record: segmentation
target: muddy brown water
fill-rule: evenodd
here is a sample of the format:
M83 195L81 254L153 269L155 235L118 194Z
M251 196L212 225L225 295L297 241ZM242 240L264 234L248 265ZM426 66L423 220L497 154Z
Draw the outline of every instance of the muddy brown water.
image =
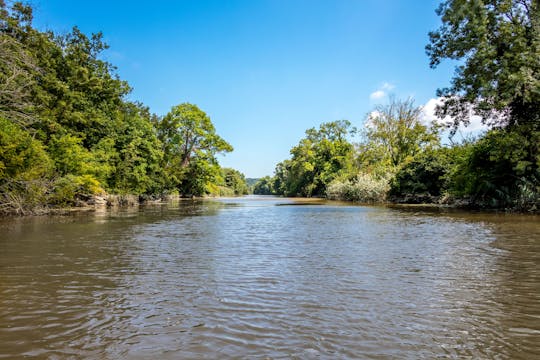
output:
M60 217L40 217L0 220L0 358L191 359L243 358L258 359L415 359L423 358L518 359L540 358L540 218L536 216L458 212L438 209L373 207L317 201L306 202L266 197L181 202L120 211L108 211Z

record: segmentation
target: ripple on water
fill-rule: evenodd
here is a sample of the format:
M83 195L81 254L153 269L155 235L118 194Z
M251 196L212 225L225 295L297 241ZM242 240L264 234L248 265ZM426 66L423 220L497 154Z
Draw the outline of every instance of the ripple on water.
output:
M540 247L538 218L480 214L413 212L373 207L345 206L329 203L312 203L293 207L290 200L253 198L183 205L155 211L150 208L134 215L89 218L60 222L35 222L8 232L10 240L0 240L0 358L24 357L161 358L431 358L439 357L474 358L531 358L540 355Z

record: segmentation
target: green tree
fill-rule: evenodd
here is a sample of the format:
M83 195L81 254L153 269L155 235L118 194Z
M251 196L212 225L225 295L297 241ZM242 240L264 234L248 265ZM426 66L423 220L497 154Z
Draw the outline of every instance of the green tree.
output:
M0 213L9 213L26 214L45 204L50 185L50 179L52 175L52 163L42 143L17 125L6 119L0 117Z
M291 149L291 159L280 164L276 170L277 182L273 190L288 196L323 196L326 192L326 186L337 177L352 173L353 169L354 148L346 137L356 134L356 130L347 119L322 124L319 129L311 128L306 131L306 137L300 140L299 144Z
M10 121L0 117L0 184L12 180L30 180L35 178L48 177L52 175L52 163L43 145L40 141L33 138L29 133Z
M449 187L449 175L453 170L459 145L452 148L440 148L432 150L428 150L420 153L415 157L401 166L390 183L390 188L389 195L402 198L409 197L413 202L415 198L421 201L432 201L427 197L437 197L448 191Z
M150 121L148 109L138 104L126 103L114 121L115 129L110 135L98 144L104 147L112 145L112 157L106 158L107 162L115 171L107 171L108 175L107 182L111 190L123 194L155 194L161 191L165 185L163 179L163 173L161 166L164 155L155 129ZM98 154L100 147L96 145L94 155Z
M269 176L265 176L257 181L254 185L253 190L253 194L260 195L271 195L275 194L275 192L273 186L273 179Z
M473 205L501 208L516 208L522 210L540 210L540 131L531 132L521 126L510 132L498 129L491 130L486 136L475 143L468 146L451 177L451 187L455 194L469 197Z
M219 153L229 152L233 150L232 146L218 135L209 117L195 105L187 103L183 103L172 108L170 112L162 119L157 121L156 125L158 137L163 145L164 157L164 168L167 174L170 186L177 188L183 195L201 195L205 193L205 185L209 182L216 182L220 172L215 155ZM200 175L201 179L196 179Z
M224 185L229 188L233 191L234 195L247 195L249 192L249 188L246 182L245 175L239 171L235 169L229 168L222 168L222 176L224 181Z
M367 117L363 135L363 141L358 146L358 160L361 168L368 167L378 167L381 172L394 172L399 166L425 149L438 145L439 141L437 128L424 125L420 122L421 108L415 107L413 99L399 100L392 98L387 105L379 105Z
M538 124L540 119L540 3L536 0L446 0L441 3L436 12L441 17L443 23L436 31L430 32L430 44L425 48L431 60L430 64L434 69L444 59L460 60L450 87L438 90L438 95L443 97L444 103L438 110L439 115L451 117L454 121L454 131L460 123L468 124L471 114L480 115L484 123L501 126L525 124Z

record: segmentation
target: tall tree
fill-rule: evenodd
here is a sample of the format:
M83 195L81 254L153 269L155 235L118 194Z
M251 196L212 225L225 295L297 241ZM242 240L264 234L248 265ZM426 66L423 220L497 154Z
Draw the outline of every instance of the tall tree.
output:
M387 105L378 105L367 117L364 132L364 142L359 145L360 162L364 165L374 164L391 168L395 168L407 160L413 157L428 146L438 144L437 130L422 124L420 120L421 108L414 106L413 99L401 100L392 98Z
M435 31L429 33L430 43L426 48L432 69L437 67L443 59L451 59L460 61L450 87L438 90L438 95L443 97L444 101L437 113L441 116L450 116L454 121L454 131L460 123L468 124L471 114L480 115L484 123L501 127L528 123L537 126L540 121L540 2L536 0L446 0L441 3L436 12L442 18L442 25Z
M173 107L169 113L162 119L157 121L156 125L159 138L163 144L165 168L169 175L169 179L175 187L179 188L183 193L199 195L203 188L199 182L192 186L194 180L189 178L195 176L200 172L201 178L210 179L213 175L219 173L219 168L216 173L216 163L215 154L233 151L233 147L218 135L208 115L193 104L184 103Z
M335 178L352 172L353 164L353 147L346 137L356 133L356 129L346 120L340 120L321 124L319 129L311 128L306 131L306 137L300 140L299 144L291 149L291 159L280 164L276 168L276 178L275 191L291 196L321 196L325 194L327 185Z

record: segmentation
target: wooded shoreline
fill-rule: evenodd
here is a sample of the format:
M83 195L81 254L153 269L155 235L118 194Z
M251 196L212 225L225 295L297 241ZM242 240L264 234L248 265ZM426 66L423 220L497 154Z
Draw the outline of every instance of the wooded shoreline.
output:
M452 86L438 90L437 120L428 121L412 98L400 99L390 97L387 103L376 105L358 126L347 120L330 121L306 130L305 137L290 149L290 157L277 164L273 175L262 178L253 188L253 193L295 197L323 197L361 203L434 203L466 205L472 208L538 212L540 208L540 54L540 10L538 1L504 2L494 6L444 1L437 11L443 23L430 33L426 51L432 68L448 58L464 62L451 80ZM0 214L31 214L76 207L105 194L135 194L143 200L166 194L196 196L236 196L250 193L245 175L236 169L220 167L218 155L233 151L233 146L218 134L209 116L196 105L186 102L174 105L166 115L153 114L145 104L127 100L131 89L127 82L120 79L113 64L103 60L103 51L108 48L101 33L86 35L77 26L65 35L34 28L32 7L19 2L0 2ZM445 142L441 139L444 129L452 133L470 122L472 116L478 117L490 129L474 138Z

